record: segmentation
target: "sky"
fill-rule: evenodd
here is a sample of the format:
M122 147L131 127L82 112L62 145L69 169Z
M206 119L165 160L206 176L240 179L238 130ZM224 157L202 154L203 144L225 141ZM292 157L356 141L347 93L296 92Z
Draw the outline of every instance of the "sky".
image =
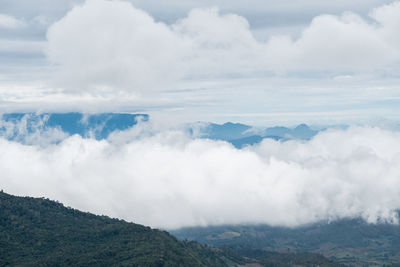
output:
M399 131L400 83L400 1L371 0L337 1L305 0L218 0L214 1L142 0L76 0L0 0L0 113L17 112L114 112L147 113L151 118L125 131L115 132L105 140L70 136L57 128L43 128L45 121L37 121L37 131L27 131L27 117L15 122L0 119L0 130L6 134L0 137L0 189L8 193L54 199L74 208L165 229L175 229L179 227L236 224L265 224L293 227L315 222L360 217L371 223L399 223L397 212L400 208L400 135ZM197 121L214 122L242 122L253 126L295 125L302 123L317 125L349 125L349 127L332 127L307 140L276 141L266 138L259 144L237 149L227 142L195 138L174 124ZM10 140L16 132L24 142Z
M40 112L56 111L113 112L135 112L148 113L155 118L177 122L197 120L219 122L232 121L264 126L279 125L293 125L303 122L314 124L370 124L381 120L398 121L400 48L399 30L400 5L399 1L319 1L313 0L291 1L222 1L146 1L142 0L122 1L90 0L86 1L62 0L19 1L3 0L0 4L0 113L21 111Z

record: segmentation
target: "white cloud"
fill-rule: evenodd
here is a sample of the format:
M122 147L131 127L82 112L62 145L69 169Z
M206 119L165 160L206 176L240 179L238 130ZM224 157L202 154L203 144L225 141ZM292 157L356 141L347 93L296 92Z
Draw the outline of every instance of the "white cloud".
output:
M379 28L379 33L382 38L387 41L395 45L399 50L400 44L400 36L399 32L400 26L400 1L396 1L392 3L378 8L373 10L370 16L384 27Z
M71 136L58 145L42 146L29 146L0 139L0 184L7 193L50 197L73 207L101 214L105 214L156 227L173 228L184 226L253 223L294 226L321 220L361 216L369 222L387 221L396 222L395 210L400 208L400 133L369 127L326 131L307 142L291 141L282 143L267 139L258 146L239 151L227 143L204 140L192 140L179 131L155 131L146 124L127 132L116 134L108 141L98 141Z
M400 61L400 46L397 38L400 13L400 3L396 2L376 9L372 13L372 18L376 21L369 21L354 13L345 13L341 16L331 15L321 15L314 18L311 24L306 27L298 39L287 36L273 35L265 43L255 39L246 18L233 14L220 14L217 8L192 9L187 16L170 25L155 21L150 15L126 2L118 1L98 1L88 0L83 5L76 7L63 18L50 27L48 34L48 56L51 62L60 67L63 87L67 85L76 90L123 90L143 93L150 89L163 90L184 79L191 79L264 76L265 73L308 72L316 74L327 71L340 74L344 72L354 72L358 73L387 70Z
M23 22L19 20L12 16L5 14L1 14L0 12L0 30L1 28L8 29L12 29L20 27L21 27L25 24Z
M20 120L8 120L0 119L0 136L5 139L10 140L16 141L28 145L34 145L43 147L48 145L60 142L67 138L68 134L64 133L60 128L49 128L45 127L45 123L48 119L48 116L44 116L42 119L38 118L33 118L32 120L32 115L26 114L20 118Z
M289 0L283 0L279 1L271 0L253 0L241 1L219 0L193 0L189 1L167 0L161 2L157 0L128 0L136 6L160 17L170 19L182 16L192 9L202 7L217 6L225 12L230 12L239 14L247 18L259 27L273 27L280 24L288 25L301 23L300 24L308 23L310 18L315 15L328 12L337 14L347 10L350 10L364 14L373 7L392 2L389 0L360 0L346 1L342 0L334 1L304 0L293 1Z
M324 71L342 72L351 71L359 72L379 69L399 60L399 47L396 46L382 38L379 34L380 29L385 27L386 25L379 26L368 23L360 17L354 14L347 13L341 16L323 15L316 17L308 27L303 32L300 38L294 41L288 36L272 38L267 45L267 53L270 53L271 62L279 62L284 71L290 70L294 71L299 70ZM393 35L395 31L391 31Z
M159 85L163 82L180 76L179 63L184 45L165 24L156 22L147 14L143 11L136 9L127 2L115 1L89 1L82 6L76 7L63 18L50 28L47 35L49 42L48 54L51 61L56 64L60 64L66 81L72 81L72 85L75 90L87 90L92 87L101 88L123 88L127 90L134 89L140 91L142 87L148 87L155 83Z

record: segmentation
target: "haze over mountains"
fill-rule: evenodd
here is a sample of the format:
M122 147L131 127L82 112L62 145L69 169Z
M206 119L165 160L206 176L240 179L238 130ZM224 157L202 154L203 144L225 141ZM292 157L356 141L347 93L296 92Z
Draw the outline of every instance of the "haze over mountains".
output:
M0 135L8 140L23 141L26 136L52 131L59 131L60 137L64 134L66 136L77 134L85 138L93 138L98 140L107 139L114 132L127 130L137 124L138 121L148 121L149 116L146 114L106 113L94 114L72 113L44 113L40 114L30 113L11 113L7 114L3 114L0 121ZM181 126L187 130L189 134L196 138L206 138L214 140L219 140L228 141L238 148L259 143L265 138L270 138L283 141L293 139L309 140L319 132L302 123L295 128L289 128L280 126L256 129L248 125L228 122L223 124L219 124L204 122L198 122Z
M17 140L25 135L31 135L35 133L39 133L52 130L58 130L62 133L69 135L77 134L86 138L94 138L98 140L105 139L113 132L126 130L136 124L138 120L148 120L148 115L144 114L117 114L111 113L93 114L71 113L45 113L41 114L29 113L12 113L8 114L3 114L0 121L0 135L11 140Z
M238 123L233 123L229 122L221 125L211 123L206 125L201 133L201 137L209 138L215 140L222 140L230 142L237 148L241 148L247 145L252 145L260 143L264 138L268 138L285 141L293 139L308 140L317 134L319 132L312 129L305 124L301 124L293 128L289 128L280 126L271 127L263 129L255 129L250 126Z
M327 220L360 217L371 223L382 221L395 223L399 220L396 211L400 206L400 187L397 179L400 141L399 131L374 127L329 128L314 135L315 131L304 125L292 128L275 128L259 129L241 124L228 123L221 125L197 122L168 128L158 128L148 116L130 114L100 114L88 115L70 113L66 114L20 114L6 115L0 126L3 137L0 142L2 164L0 181L4 189L11 194L49 197L61 201L67 205L98 214L104 214L155 227L174 229L185 226L261 223L283 226L296 226ZM260 143L251 145L254 134L259 136ZM245 149L238 149L230 143Z
M375 224L369 224L362 220L358 219L345 219L328 222L326 221L294 228L277 227L273 227L266 225L231 225L189 228L179 229L171 233L182 239L195 240L201 243L219 247L227 247L237 251L255 250L277 252L289 252L293 253L310 252L321 254L337 263L345 264L351 266L399 266L400 262L400 226L396 224L379 223Z

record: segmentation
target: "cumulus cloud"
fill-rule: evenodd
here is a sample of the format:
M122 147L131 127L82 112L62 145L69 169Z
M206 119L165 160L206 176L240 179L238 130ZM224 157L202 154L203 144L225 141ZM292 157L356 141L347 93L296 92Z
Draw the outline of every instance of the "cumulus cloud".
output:
M304 71L315 73L328 71L334 73L383 71L397 64L400 58L399 30L400 1L374 9L369 20L350 12L339 15L322 15L315 17L297 39L287 35L271 35L265 42L257 40L253 35L248 22L244 17L234 14L222 14L215 8L203 8L193 9L187 16L170 25L155 21L150 15L127 2L119 1L98 1L88 0L82 5L75 7L63 18L50 27L47 34L48 42L47 54L50 61L60 67L60 72L64 82L77 90L110 90L114 89L145 93L149 88L163 90L184 79L190 79L263 76L267 73L286 73Z
M400 47L381 36L380 31L389 31L392 35L397 31L396 28L392 28L387 24L375 25L367 22L357 15L352 13L346 13L341 16L325 15L317 16L312 22L303 32L299 39L293 41L289 36L273 37L267 45L267 52L272 62L280 62L279 65L283 70L300 70L352 72L369 71L379 69L399 60ZM400 8L396 13L400 15Z
M400 1L396 1L392 3L375 9L371 13L371 17L383 26L378 29L378 33L382 38L395 45L399 48L400 44L399 30L400 24L400 15L399 17L400 9Z
M51 62L61 65L65 80L72 80L75 90L89 89L93 87L106 89L114 87L139 90L143 87L149 88L154 83L160 84L162 80L166 82L174 76L180 76L179 70L179 62L182 52L185 48L184 42L178 39L165 24L156 22L152 17L143 11L135 8L127 2L115 1L94 1L89 0L84 5L76 7L48 30L47 38L49 42L48 53Z
M192 139L180 131L153 131L147 123L124 133L116 134L109 140L98 141L74 136L67 138L59 144L43 146L29 146L0 138L0 183L3 190L14 194L51 197L75 208L125 219L143 224L170 229L185 226L255 223L263 223L274 225L295 226L325 220L360 216L369 222L375 223L380 221L397 222L396 210L400 208L400 133L369 127L353 127L346 130L331 130L321 133L310 141L304 142L297 141L279 142L265 139L260 145L239 150L227 143L201 139Z

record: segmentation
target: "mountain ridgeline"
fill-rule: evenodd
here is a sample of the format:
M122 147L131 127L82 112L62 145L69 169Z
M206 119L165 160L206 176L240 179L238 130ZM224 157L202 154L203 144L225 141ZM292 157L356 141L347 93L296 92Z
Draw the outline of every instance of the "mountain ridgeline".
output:
M0 123L0 135L10 140L18 140L21 136L52 129L58 129L68 135L72 135L77 134L83 137L91 137L98 140L105 139L114 131L123 131L137 124L139 120L147 121L150 117L145 114L102 113L98 114L68 113L44 113L40 114L32 113L11 113L9 114L3 114Z
M193 241L179 240L166 232L104 216L98 216L66 207L59 203L42 198L18 197L0 191L0 266L151 266L244 266L319 266L337 266L339 265L318 254L308 253L277 253L248 249L240 251L241 254L225 248L213 248Z
M278 141L283 141L295 139L304 140L308 140L315 136L318 132L317 130L313 130L307 124L301 124L293 128L289 128L280 126L264 128L258 128L256 129L248 125L228 122L223 124L205 123L200 132L200 137L215 140L220 140L229 142L239 149L249 145L259 144L264 138L272 139Z
M72 113L44 113L40 114L32 113L11 113L2 115L0 121L0 136L9 140L18 141L22 143L26 143L27 136L38 134L42 134L51 130L57 130L64 135L69 136L77 134L85 138L94 138L98 140L107 139L114 131L124 131L134 126L140 121L149 121L149 115L143 114L107 113L94 114ZM200 134L194 135L196 124L189 124L182 128L188 130L188 134L196 138L205 138L215 140L220 140L229 142L239 149L249 145L253 145L259 143L266 138L283 141L295 139L309 140L319 132L302 123L295 128L279 127L261 128L256 130L252 127L244 124L227 122L223 124L207 123L200 123L205 127L201 127ZM56 138L54 142L61 141Z
M103 216L98 216L65 207L59 203L41 198L17 197L0 192L0 266L148 266L228 266L233 264L225 258L220 249L213 249L195 242L179 241L174 237L166 232L152 229L147 227Z
M375 224L370 224L360 219L344 219L331 222L322 222L295 228L275 227L264 225L248 225L197 227L181 229L171 233L182 239L194 240L202 243L217 247L226 247L242 254L246 251L252 251L248 255L253 255L254 251L266 251L284 253L318 253L338 263L351 266L400 266L400 226L396 224L381 223Z

